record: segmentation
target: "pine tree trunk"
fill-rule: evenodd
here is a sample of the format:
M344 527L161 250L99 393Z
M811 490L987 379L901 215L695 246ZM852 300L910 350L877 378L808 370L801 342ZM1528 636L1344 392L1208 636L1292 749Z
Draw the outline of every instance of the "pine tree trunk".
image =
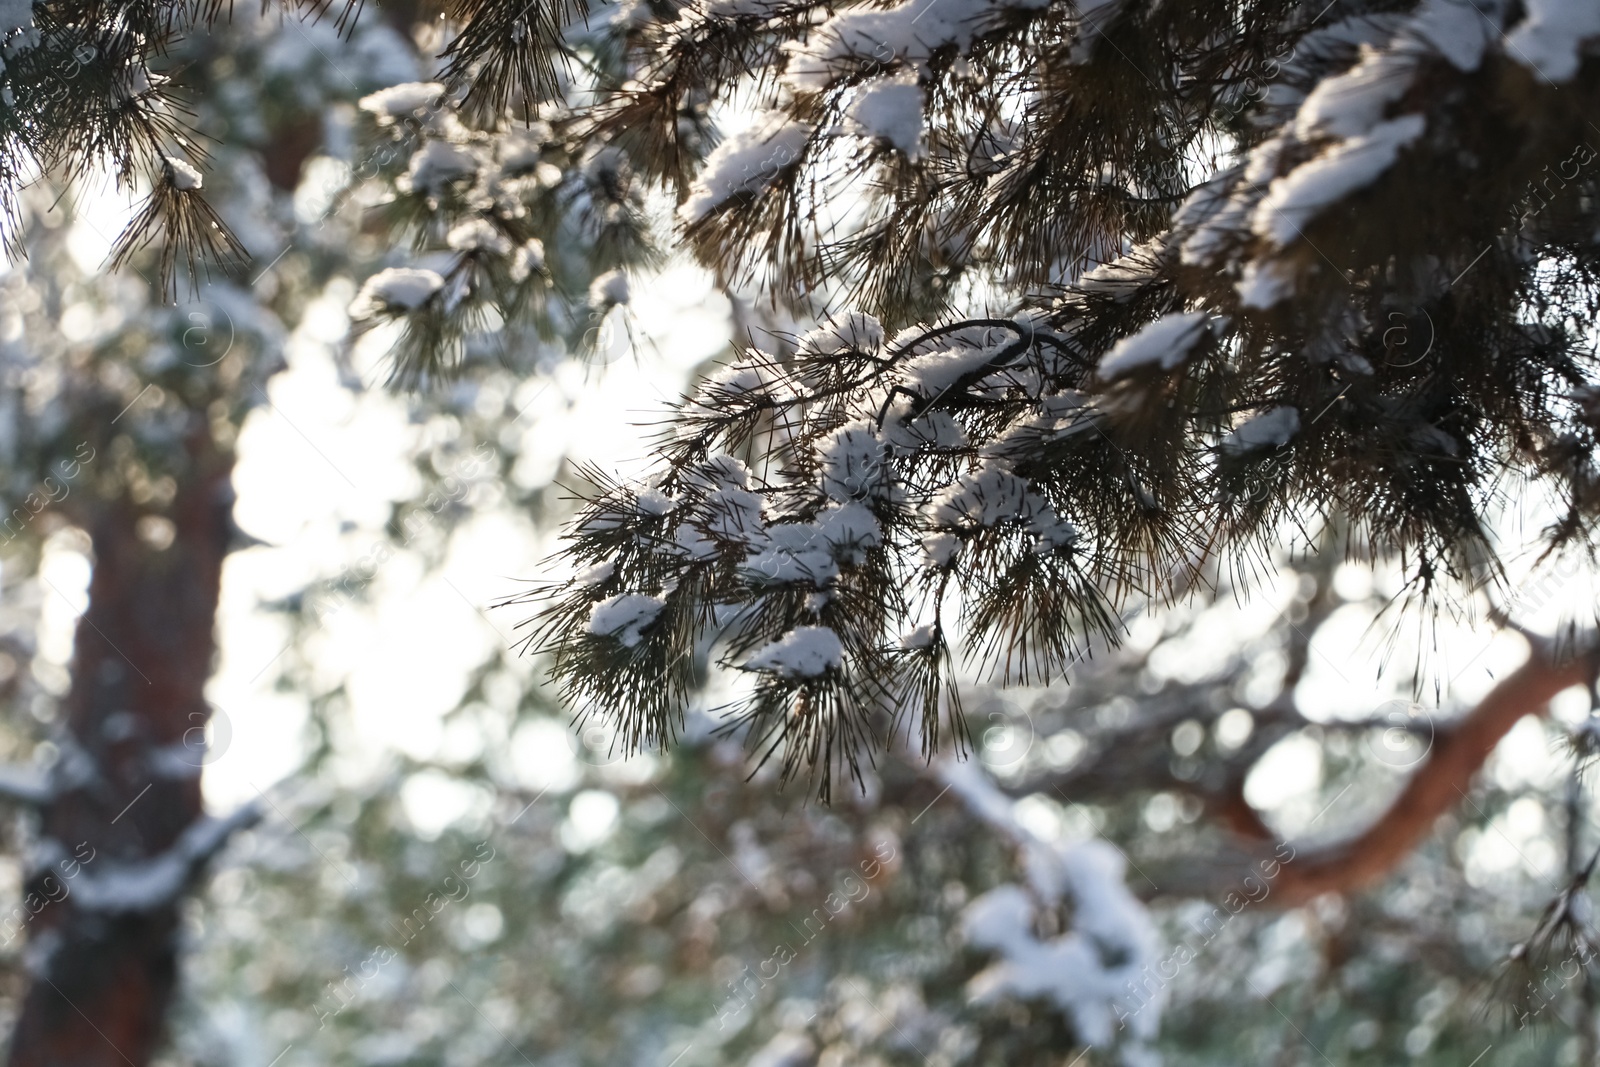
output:
M180 908L185 890L220 839L206 847L199 778L208 708L202 691L212 666L220 574L231 531L231 456L214 445L202 418L188 441L175 497L164 513L176 529L170 547L140 536L139 518L151 512L126 497L96 503L86 520L95 553L89 604L77 627L71 688L65 700L63 748L41 816L42 858L29 874L27 890L52 900L28 924L31 981L10 1048L10 1067L145 1067L159 1047L176 984Z

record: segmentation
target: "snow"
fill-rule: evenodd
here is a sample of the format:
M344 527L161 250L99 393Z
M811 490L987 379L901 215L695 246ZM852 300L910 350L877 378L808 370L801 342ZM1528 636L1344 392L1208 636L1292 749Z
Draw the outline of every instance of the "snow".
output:
M760 670L773 672L785 677L815 677L840 666L843 660L843 648L836 634L831 628L823 626L801 626L757 651L743 666L746 670Z
M400 118L411 116L436 107L444 93L444 86L436 82L413 82L392 86L364 97L358 103L359 109L375 115L380 124L389 124Z
M1146 284L1157 276L1156 268L1165 254L1170 235L1163 233L1135 246L1121 256L1109 262L1100 264L1081 275L1074 284L1074 288L1082 292L1103 293L1119 300L1131 298Z
M1121 340L1101 359L1098 369L1099 378L1113 380L1139 368L1155 364L1164 370L1171 370L1183 362L1203 334L1208 316L1203 312L1180 312L1168 314L1147 325L1134 334Z
M814 1061L815 1045L803 1034L781 1031L753 1054L747 1062L746 1067L802 1067Z
M929 648L934 644L935 625L930 623L920 625L902 635L899 640L900 647L907 650Z
M1027 528L1036 538L1035 550L1042 554L1048 554L1073 545L1079 540L1080 534L1075 525L1057 516L1050 504L1041 500L1028 520Z
M431 270L410 268L388 268L368 278L348 310L353 319L367 319L384 312L416 310L444 286L443 276Z
M784 47L790 58L783 79L792 88L801 92L825 89L836 77L853 71L864 61L880 65L899 60L911 64L925 64L933 54L952 45L963 55L970 50L975 36L991 26L1004 10L1039 10L1049 6L1047 0L906 0L892 7L878 10L856 8L833 15L803 41L786 43Z
M646 488L637 492L635 496L635 503L638 514L660 516L668 514L677 507L677 502L671 496L657 488Z
M708 407L715 407L715 400L725 398L736 398L755 393L763 393L766 389L768 372L764 363L752 361L742 361L725 365L709 376L701 391L702 397Z
M537 238L530 238L517 248L510 270L513 281L522 281L534 274L543 272L546 264L545 251L542 241Z
M1112 844L1096 839L1072 843L1043 840L1023 826L1015 816L1013 804L975 764L945 762L940 775L974 814L1014 841L1020 849L1026 885L1004 884L978 897L962 911L961 930L969 944L995 953L999 958L970 981L967 992L975 1003L1006 996L1050 1000L1071 1020L1078 1037L1090 1045L1108 1045L1116 1038L1116 1022L1123 1019L1136 1043L1155 1037L1166 990L1162 987L1140 1005L1129 1004L1135 981L1155 962L1161 947L1151 916L1124 883L1126 859ZM1071 901L1072 929L1058 936L1040 938L1036 916L1057 910L1066 899Z
M818 441L816 447L822 479L822 490L831 500L844 501L864 496L881 496L884 490L884 466L888 453L887 443L880 437L870 421L860 420L844 426Z
M72 883L71 896L78 907L91 912L128 913L149 912L172 905L188 887L202 866L225 845L232 833L258 822L262 814L256 805L248 803L224 818L204 817L186 828L168 850L152 858L131 864L109 858L101 859L91 868L86 864Z
M920 159L923 154L924 129L923 106L925 97L914 72L903 72L893 76L875 79L863 87L847 113L858 131L886 141L913 161Z
M992 349L959 346L937 351L922 353L905 362L899 371L899 379L902 384L924 396L937 396L965 376L980 369L997 354Z
M615 572L615 561L605 561L591 566L575 576L573 580L574 584L580 586L597 586L609 580Z
M869 508L860 502L852 501L847 503L830 505L819 514L815 523L821 538L834 552L836 559L852 565L859 565L864 561L866 551L883 546L883 542L880 524Z
M13 31L31 29L33 25L32 14L33 0L0 0L0 39ZM5 69L0 65L0 70Z
M1235 454L1280 447L1286 444L1300 430L1300 415L1298 409L1292 406L1276 406L1240 423L1222 442L1223 450Z
M509 130L499 141L496 147L496 155L502 174L511 175L524 173L534 169L541 163L543 146L551 140L553 135L549 125L539 122L527 127Z
M490 222L482 218L475 218L456 225L447 233L447 244L451 249L464 252L485 252L498 255L509 255L512 249L512 242Z
M641 631L655 620L666 604L661 598L643 594L625 593L610 597L595 604L591 610L588 629L591 633L602 636L615 636L626 648L638 645L642 638Z
M784 6L787 0L697 0L696 10L705 16L724 19L745 18L769 18Z
M1308 95L1296 116L1294 130L1300 140L1310 140L1320 135L1342 138L1357 137L1368 133L1383 121L1384 110L1411 87L1418 60L1412 55L1370 51L1359 63L1343 74L1323 80Z
M164 160L168 169L169 179L173 187L182 192L195 191L201 189L203 182L201 173L185 161L167 155Z
M718 547L716 542L706 537L691 524L685 521L677 527L674 536L674 546L689 559L702 562L717 558Z
M960 449L968 444L967 434L959 422L946 410L934 410L907 422L906 417L911 402L903 398L890 413L886 425L886 435L889 442L895 449L913 453L923 448L938 449Z
M1374 126L1369 133L1343 141L1321 155L1274 181L1252 216L1252 230L1278 248L1296 239L1314 216L1351 193L1370 184L1396 161L1400 150L1421 135L1427 125L1422 115L1408 115Z
M990 527L1023 514L1030 495L1026 481L996 465L991 464L948 485L929 502L928 519L935 527Z
M1600 6L1592 0L1526 0L1527 17L1506 37L1509 54L1551 82L1558 83L1568 81L1577 73L1582 57L1581 49L1587 41L1600 35Z
M1234 285L1243 306L1247 308L1268 309L1292 295L1294 291L1294 278L1292 270L1287 265L1270 261L1252 261L1246 264L1241 279Z
M695 483L730 490L744 490L749 488L751 474L746 464L737 457L719 453L710 455L691 471L691 478Z
M410 190L430 195L435 194L452 182L477 175L478 161L465 150L443 141L432 140L411 156L406 177Z
M710 154L679 210L679 218L686 225L697 223L734 197L751 196L766 190L784 169L798 161L814 130L811 125L792 121L780 113L772 113L764 120L758 120L751 128L727 139Z
M1467 72L1477 69L1488 45L1497 33L1488 16L1472 3L1459 0L1425 0L1407 24L1403 33L1418 37L1460 70Z
M757 494L734 485L725 485L709 493L699 509L704 518L703 525L709 535L722 541L740 543L759 548L766 542L766 529L763 514L763 499Z
M743 577L754 584L791 584L804 582L819 586L826 585L839 575L839 567L831 548L816 525L811 523L781 523L768 527L766 545L751 551L741 568Z
M851 312L841 321L828 323L804 334L797 343L797 351L804 355L821 356L841 355L854 351L875 352L882 347L883 329L876 317L860 312Z
M0 797L16 800L24 804L41 805L49 801L54 796L50 784L44 774L30 766L18 764L0 764Z
M631 296L630 286L626 275L621 270L610 270L596 277L589 288L588 297L591 307L604 308L628 304Z

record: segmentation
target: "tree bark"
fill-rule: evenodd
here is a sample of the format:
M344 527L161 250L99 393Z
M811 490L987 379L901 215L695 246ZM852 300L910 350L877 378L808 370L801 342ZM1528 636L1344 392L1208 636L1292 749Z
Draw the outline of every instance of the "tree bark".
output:
M71 687L65 699L62 749L40 817L41 852L25 889L46 902L28 924L31 983L12 1039L10 1067L145 1067L159 1047L177 979L177 940L183 891L220 841L204 831L200 784L204 731L210 713L202 692L212 667L220 576L231 533L231 454L215 446L203 418L187 441L175 495L163 514L173 524L171 544L141 536L140 518L156 513L124 496L93 502L88 524L94 555L88 607L77 626Z
M1600 654L1592 642L1582 650L1563 649L1534 639L1526 662L1499 682L1472 710L1454 723L1438 728L1429 752L1394 801L1368 827L1347 840L1313 851L1302 847L1288 862L1271 863L1270 893L1256 906L1295 907L1324 894L1354 892L1373 886L1400 864L1431 832L1439 817L1467 800L1473 778L1508 731L1526 715L1544 713L1551 698L1566 688L1593 682ZM1160 880L1162 895L1212 895L1238 887L1244 874L1253 874L1272 853L1261 855L1250 846L1215 863L1195 863ZM1253 822L1236 814L1229 824L1236 830L1245 829L1258 842L1270 840L1270 830L1258 819ZM1274 859L1285 859L1280 850Z

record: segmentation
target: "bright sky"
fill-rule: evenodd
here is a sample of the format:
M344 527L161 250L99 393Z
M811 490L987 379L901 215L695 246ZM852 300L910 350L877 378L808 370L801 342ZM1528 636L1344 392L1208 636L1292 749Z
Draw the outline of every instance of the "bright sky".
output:
M240 438L236 516L245 530L271 545L233 554L225 569L220 617L221 663L207 695L228 716L234 734L226 752L207 768L203 786L211 806L224 811L291 772L301 758L307 704L301 695L272 692L273 660L288 643L287 625L256 605L295 590L314 574L332 575L379 544L391 502L416 488L408 454L419 440L400 403L378 391L357 396L339 387L330 347L342 338L349 293L337 290L312 309L290 343L288 370L271 379L271 406L252 413ZM354 604L327 616L308 647L319 679L347 678L356 737L348 738L349 775L376 767L387 750L431 757L447 740L442 715L456 704L468 671L496 644L509 644L513 614L486 616L480 609L519 586L551 548L548 532L503 509L485 511L459 530L443 573L424 574L417 557L401 552L379 567L372 580L372 605ZM517 392L527 480L547 483L566 452L620 470L645 455L643 431L634 425L658 414L694 365L718 352L729 333L728 307L704 273L679 266L635 284L633 310L638 324L648 324L657 341L596 372L568 364L553 380L528 380Z

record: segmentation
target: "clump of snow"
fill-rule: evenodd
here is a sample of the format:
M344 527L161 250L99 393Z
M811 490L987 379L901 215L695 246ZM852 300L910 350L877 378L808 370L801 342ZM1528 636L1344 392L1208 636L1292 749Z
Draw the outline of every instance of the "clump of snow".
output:
M438 105L444 95L444 86L436 82L411 82L392 86L364 97L357 103L360 109L376 116L380 125L390 124L398 119L415 116Z
M621 270L610 270L596 277L589 288L588 299L591 306L597 308L606 308L628 304L631 296L630 284L626 275Z
M3 38L10 33L17 30L27 30L33 28L32 9L34 0L0 0L0 38ZM0 70L5 69L0 65Z
M718 552L717 543L704 535L690 523L684 522L677 527L674 536L674 547L689 559L702 562L717 558Z
M1180 312L1168 314L1147 325L1134 334L1119 341L1099 362L1098 373L1102 379L1113 380L1139 368L1154 364L1165 370L1171 370L1183 362L1204 332L1208 316L1203 312Z
M899 640L900 648L911 650L930 648L933 644L935 635L935 624L928 623L920 625L902 635Z
M146 860L129 863L107 858L99 861L93 870L85 866L72 883L71 895L77 907L90 912L122 914L154 911L174 904L191 885L204 864L220 851L234 833L260 821L262 811L256 804L246 804L223 818L204 817L188 826L166 850Z
M1418 61L1413 55L1382 51L1369 51L1360 62L1343 74L1323 80L1310 92L1297 113L1294 128L1297 138L1308 140L1320 135L1349 139L1366 134L1381 122L1386 108L1405 94L1411 86Z
M710 535L721 540L759 547L766 542L766 528L763 513L763 500L759 495L736 485L723 485L708 494L700 507L704 520L704 527Z
M946 487L930 501L928 512L929 521L936 527L990 527L1022 515L1030 492L1025 480L991 463L974 474L965 475Z
M373 317L382 313L411 311L420 307L444 286L444 278L432 270L408 268L388 268L368 278L349 308L350 317L360 320Z
M854 8L835 14L803 40L784 45L789 57L783 80L798 91L813 91L827 87L836 76L846 74L865 62L882 65L897 60L912 64L926 63L934 53L953 45L963 54L969 51L976 36L994 24L1001 13L1008 10L1045 8L1050 0L905 0L901 3L885 9Z
M512 279L519 282L536 273L543 273L546 264L545 251L542 241L537 238L530 238L518 247L511 263L510 272Z
M575 585L588 587L602 584L610 579L615 572L615 561L605 561L593 565L578 573L573 580Z
M642 639L641 631L655 620L666 605L661 598L644 594L626 593L610 597L595 604L591 610L588 629L591 633L602 636L614 636L626 647L636 646Z
M698 0L695 6L697 11L705 16L724 19L751 18L765 19L770 17L784 6L789 0Z
M533 170L542 162L542 147L552 139L552 132L549 126L542 122L536 122L526 127L514 128L501 137L496 146L496 155L502 174L513 175Z
M831 504L818 515L815 524L821 537L833 551L837 559L856 566L864 561L866 551L880 547L883 543L880 524L869 508L856 500L841 504Z
M938 396L962 378L983 368L996 355L990 348L958 346L919 354L906 361L899 370L898 378L901 384L925 396Z
M1252 260L1246 264L1241 279L1234 285L1245 308L1269 309L1294 293L1294 276L1291 268L1284 264L1271 260Z
M1526 17L1506 38L1509 54L1551 82L1558 83L1569 80L1576 74L1582 58L1581 49L1587 41L1600 36L1600 7L1591 0L1526 0Z
M961 539L952 533L943 532L930 535L924 538L922 545L923 556L926 562L933 567L941 570L949 567L958 554L961 547Z
M812 330L802 336L797 343L797 351L804 355L815 356L841 355L852 351L875 352L882 347L884 330L876 318L866 313L852 312L841 321L829 323Z
M1082 274L1074 284L1074 288L1085 292L1102 293L1120 301L1131 298L1144 286L1158 276L1158 269L1171 239L1169 233L1161 233L1147 241L1139 244L1115 259L1098 265Z
M475 218L455 225L447 234L447 244L451 249L464 252L486 252L499 255L508 255L513 247L511 241L485 218Z
M1159 937L1148 912L1124 884L1125 859L1113 845L1099 839L1067 844L1042 840L1017 820L1013 804L975 764L946 762L941 775L972 812L1020 846L1026 885L1004 884L976 898L963 912L961 929L969 944L994 952L999 958L970 982L967 992L977 1002L1008 996L1050 1000L1069 1018L1080 1039L1091 1045L1108 1045L1115 1039L1118 1021L1124 1022L1136 1042L1148 1041L1157 1031L1166 989L1134 988L1159 955ZM1073 928L1060 936L1039 938L1036 918L1071 900Z
M802 1067L814 1061L815 1045L803 1034L783 1030L755 1052L747 1062L746 1067ZM741 870L748 869L741 864Z
M1366 134L1344 140L1323 154L1275 180L1252 216L1252 230L1279 248L1296 239L1314 216L1354 191L1369 185L1395 162L1401 149L1412 142L1426 129L1424 116L1413 114L1377 124Z
M925 126L923 117L924 95L914 72L902 72L892 76L875 79L864 86L847 112L857 131L887 142L914 161L923 155Z
M1286 444L1300 430L1300 415L1298 409L1292 406L1276 406L1242 422L1221 442L1223 450L1235 454L1280 447Z
M203 184L203 178L198 170L183 160L169 156L164 157L171 185L179 191L184 192L200 190Z
M965 447L969 442L964 427L946 410L934 410L910 420L906 418L911 401L902 399L890 413L886 423L887 439L894 448L910 453L924 448L935 449L956 449Z
M883 495L886 485L884 465L887 459L888 445L877 433L871 422L860 420L846 425L818 441L816 451L819 462L823 491L831 500L844 501L860 497Z
M728 402L742 402L770 395L772 387L781 376L781 372L771 364L770 356L752 351L747 359L724 365L707 377L697 393L696 402L699 406L715 411L724 410Z
M1455 0L1425 0L1408 22L1403 32L1420 39L1462 71L1469 72L1477 68L1488 45L1496 34L1496 25L1472 3L1460 3Z
M710 154L679 211L680 221L692 226L735 197L753 195L768 189L784 169L798 162L814 130L811 125L791 121L778 112L763 122L759 121L750 129L727 139Z
M779 585L808 583L818 586L826 585L839 575L839 566L831 547L817 526L811 523L781 523L767 527L765 544L750 553L741 568L742 577L754 584L770 584Z
M677 507L677 502L669 495L658 488L650 487L637 492L635 496L635 505L638 512L642 514L657 516L668 514Z
M409 162L405 185L411 190L431 195L437 193L450 183L475 176L478 169L478 162L470 153L459 147L440 140L430 140L424 147L413 154Z
M823 626L801 626L759 650L743 665L745 669L769 671L785 677L816 677L840 666L843 660L843 648L836 634L831 628Z

